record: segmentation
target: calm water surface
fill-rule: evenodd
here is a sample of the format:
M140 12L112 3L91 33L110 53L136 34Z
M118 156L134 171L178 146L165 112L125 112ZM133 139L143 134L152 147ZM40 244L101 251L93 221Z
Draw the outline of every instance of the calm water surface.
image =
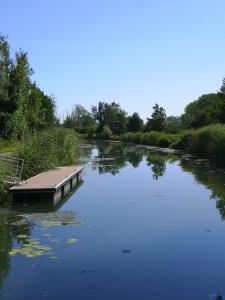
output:
M225 296L225 173L206 161L180 155L159 153L146 148L115 143L82 146L82 158L86 165L82 185L55 209L50 203L12 206L1 206L0 215L0 299L9 300L71 299L84 300L112 300L139 300L159 299L186 300L216 299L217 294ZM106 161L102 158L113 158Z

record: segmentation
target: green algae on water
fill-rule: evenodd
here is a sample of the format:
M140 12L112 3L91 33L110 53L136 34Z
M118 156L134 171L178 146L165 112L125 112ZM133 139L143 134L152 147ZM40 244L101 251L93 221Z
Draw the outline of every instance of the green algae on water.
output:
M77 239L68 239L66 243L69 244L74 244L79 240Z
M26 240L26 244L25 242L20 248L13 248L9 253L10 256L14 256L17 254L19 254L28 258L31 258L40 257L46 254L47 254L47 252L52 250L52 248L48 246L44 245L39 245L41 244L37 241L31 240Z

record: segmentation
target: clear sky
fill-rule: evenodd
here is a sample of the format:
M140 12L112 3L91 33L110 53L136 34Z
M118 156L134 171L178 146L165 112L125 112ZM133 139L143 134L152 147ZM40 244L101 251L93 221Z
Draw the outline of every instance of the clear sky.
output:
M62 116L76 104L81 104L90 109L92 104L96 104L100 101L116 101L126 110L130 113L137 111L143 117L147 117L152 111L152 106L156 102L165 107L168 115L178 115L182 113L186 104L196 99L203 93L214 92L218 90L225 75L225 0L67 0L0 0L0 34L8 35L8 39L12 47L12 53L20 48L28 52L30 62L35 72L33 78L46 93L55 95L58 108L58 113Z

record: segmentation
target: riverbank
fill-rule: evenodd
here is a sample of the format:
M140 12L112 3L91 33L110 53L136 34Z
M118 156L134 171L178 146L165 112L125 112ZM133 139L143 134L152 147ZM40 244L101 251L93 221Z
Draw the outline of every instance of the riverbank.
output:
M182 150L189 153L198 155L202 157L210 159L222 166L225 166L225 124L215 124L207 126L194 130L186 130L179 134L170 134L162 132L150 132L126 133L120 137L121 141L152 146L171 148Z
M9 139L5 139L1 138L0 141L0 154L3 153L8 153L17 151L23 144L23 142L17 140Z
M78 139L74 130L62 128L54 128L38 132L31 135L27 136L25 142L17 142L16 140L8 143L6 140L2 152L13 152L17 158L24 160L24 164L22 176L22 179L26 179L39 173L45 171L61 166L74 165L78 155ZM7 174L11 174L12 170L12 166L8 163L0 163L0 199L4 198L9 186L9 185L4 179Z

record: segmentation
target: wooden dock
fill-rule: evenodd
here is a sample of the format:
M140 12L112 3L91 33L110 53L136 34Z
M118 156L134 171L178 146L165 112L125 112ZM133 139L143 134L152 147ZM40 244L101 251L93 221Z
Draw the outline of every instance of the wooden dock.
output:
M42 200L52 200L56 203L62 199L79 184L82 179L82 171L83 167L79 166L63 166L53 170L43 172L35 176L20 184L10 188L9 190L12 195L12 200L29 200L29 201L41 199Z

